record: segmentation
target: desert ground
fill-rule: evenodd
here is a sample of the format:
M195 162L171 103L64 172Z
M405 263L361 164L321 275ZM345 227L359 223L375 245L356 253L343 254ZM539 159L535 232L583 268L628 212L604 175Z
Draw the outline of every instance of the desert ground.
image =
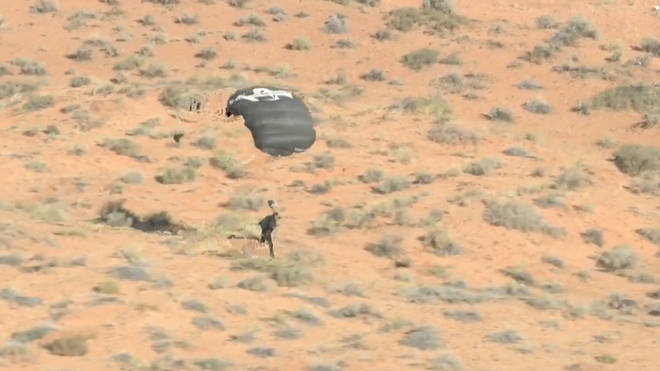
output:
M0 370L505 370L659 370L660 364L660 13L655 0L516 1L418 0L96 0L4 1L0 7L0 213ZM258 150L241 117L224 117L225 101L237 88L271 85L292 91L307 104L318 139L308 151L274 158ZM258 233L257 221L269 213L267 200L277 201L282 220L275 234L275 259L248 238ZM202 102L200 111L188 109L192 98ZM227 239L233 233L249 239Z

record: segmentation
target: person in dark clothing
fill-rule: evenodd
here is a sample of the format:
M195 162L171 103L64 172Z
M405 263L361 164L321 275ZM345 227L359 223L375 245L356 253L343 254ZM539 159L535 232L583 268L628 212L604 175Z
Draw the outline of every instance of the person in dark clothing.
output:
M261 235L260 242L263 243L267 242L269 247L270 258L274 258L274 248L272 238L272 233L277 226L277 221L279 214L274 211L273 214L267 216L262 219L259 223L261 230Z

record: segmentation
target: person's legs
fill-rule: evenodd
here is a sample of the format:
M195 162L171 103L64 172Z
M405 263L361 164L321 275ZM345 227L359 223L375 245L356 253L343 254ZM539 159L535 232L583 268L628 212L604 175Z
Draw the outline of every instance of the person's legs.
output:
M266 235L266 240L269 246L269 253L271 258L274 258L274 249L271 232Z

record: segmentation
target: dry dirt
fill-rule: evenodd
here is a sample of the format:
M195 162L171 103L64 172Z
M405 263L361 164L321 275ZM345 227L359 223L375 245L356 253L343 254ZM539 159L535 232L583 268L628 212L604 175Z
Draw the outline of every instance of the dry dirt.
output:
M660 145L660 126L631 130L643 111L598 109L585 116L571 110L579 103L613 86L660 81L660 59L638 48L645 37L659 37L660 17L651 0L454 1L454 12L470 20L454 29L431 32L422 24L407 32L392 30L390 40L378 40L371 35L387 28L388 12L406 6L421 10L423 1L350 1L280 0L275 3L287 14L279 19L266 12L275 2L252 0L237 8L224 1L181 0L170 6L154 2L60 0L53 12L30 11L37 1L4 1L0 9L0 171L5 179L0 187L0 368L11 370L415 370L658 370L660 366L660 262L658 246L635 230L660 227L660 192L633 193L631 176L621 172L610 159L621 144ZM271 158L256 149L241 118L225 118L220 111L234 88L261 83L291 88L303 97L314 115L318 140L310 150L290 157ZM224 239L235 228L249 230L267 211L265 199L278 201L283 215L276 237L276 259L268 262L262 249L243 254L241 243ZM488 223L483 214L494 199L525 203L563 233L510 229ZM98 220L105 203L122 199L125 208L140 216L164 211L186 231L150 233ZM538 64L518 58L562 29L575 16L581 16L599 32L596 38L583 37ZM383 195L358 178L370 167L411 182L417 173L442 176ZM168 86L183 86L204 102L200 113L169 107L158 100ZM403 55L423 47L438 50L440 59L457 52L458 64L434 63L416 72L400 62ZM624 244L632 247L638 262L613 273L597 266L598 255ZM439 144L426 137L435 126L461 128L480 137L475 143ZM353 229L319 220L323 212L339 207L370 220ZM219 149L232 154L245 175L234 180L208 161ZM196 176L179 184L162 184L155 179L167 168L183 169L190 157L199 167L187 166ZM419 238L432 229L448 232L437 244L460 246L460 254L438 254ZM488 157L498 158L503 165L480 177L463 171L469 163ZM366 246L399 236L399 256L376 256ZM347 30L342 35L323 32L324 22L334 13L344 14ZM103 141L125 138L138 146L127 156L112 151ZM153 53L136 59L134 68L118 72L114 66L147 45ZM416 113L391 107L407 98L432 98ZM530 113L521 105L537 97L553 107L549 114ZM515 122L490 121L484 115L496 107L509 108ZM456 91L430 82L452 72L464 82ZM574 169L579 187L558 187L557 177L566 169ZM90 47L90 60L70 58L88 39L106 40ZM581 233L591 228L602 230L602 247L586 242ZM596 68L571 75L552 70L563 63ZM238 26L233 23L252 13L263 20L263 27ZM539 207L533 200L556 192L562 199L552 207ZM311 44L310 50L288 50L285 45L302 36ZM538 29L536 19L547 14L559 22L556 28ZM255 27L265 36L264 42L246 42L241 36ZM255 204L252 208L230 208L227 201L238 196ZM360 77L373 68L382 71L385 81L368 81ZM527 91L516 86L522 79L533 79L544 88ZM525 148L531 156L507 156L501 152L512 146ZM211 149L193 145L202 135L216 139ZM142 72L152 65L161 67L165 75L149 77ZM41 63L45 71L24 64L23 73L16 57ZM208 61L194 56L206 47L218 54ZM130 171L142 174L142 182L120 181ZM335 182L325 193L311 192L312 185ZM72 88L72 77L89 77L89 84ZM345 74L345 85L327 84L340 71ZM331 47L339 39L351 40L353 48ZM314 223L332 229L332 233L313 233ZM43 108L24 104L45 95ZM136 130L141 122L155 118L157 125ZM195 16L191 25L175 21L186 14ZM342 138L350 149L327 144ZM14 83L25 83L35 90L22 92ZM332 157L334 165L309 168ZM185 134L178 145L171 137L176 131ZM520 219L534 228L533 215ZM618 49L620 60L605 61ZM547 256L558 258L557 266L547 263ZM151 14L153 25L138 21ZM431 112L448 106L452 113ZM134 271L115 274L121 266ZM247 285L242 280L263 277ZM660 102L649 102L657 112Z

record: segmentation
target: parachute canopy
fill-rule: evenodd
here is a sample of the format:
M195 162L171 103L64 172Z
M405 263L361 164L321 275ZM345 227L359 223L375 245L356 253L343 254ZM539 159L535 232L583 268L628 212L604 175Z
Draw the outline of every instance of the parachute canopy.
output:
M316 133L312 125L311 115L304 103L289 91L270 87L248 87L237 91L229 97L225 111L227 116L236 115L242 115L246 126L251 131L255 146L262 151L274 156L287 156L297 152L303 152L312 146L316 139Z

